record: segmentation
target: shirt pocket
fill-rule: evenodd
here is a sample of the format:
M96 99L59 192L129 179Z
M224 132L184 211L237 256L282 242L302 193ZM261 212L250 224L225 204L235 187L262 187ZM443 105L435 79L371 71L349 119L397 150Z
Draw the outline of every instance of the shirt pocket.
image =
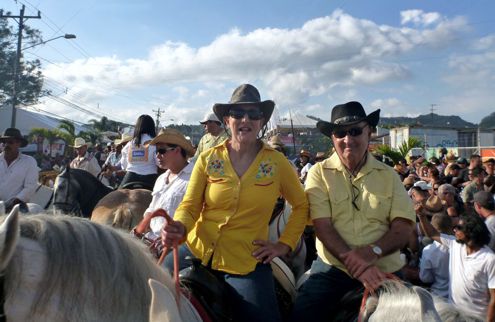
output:
M384 193L378 193L368 192L367 205L366 217L368 217L370 221L375 221L380 222L385 224L388 223L392 200L391 195Z
M348 212L351 201L346 189L344 185L339 187L334 187L329 190L330 214L334 222L340 218L340 219L344 218L347 219L350 217Z

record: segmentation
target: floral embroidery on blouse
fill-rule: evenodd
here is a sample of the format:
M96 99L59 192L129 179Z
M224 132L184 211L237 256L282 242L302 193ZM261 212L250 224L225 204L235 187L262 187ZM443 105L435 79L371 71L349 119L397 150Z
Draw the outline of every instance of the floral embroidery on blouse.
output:
M225 174L224 169L224 160L213 159L215 160L210 160L208 163L208 172L210 175L213 174L217 174L221 176L222 176Z
M275 172L275 167L271 159L261 161L256 175L257 180L273 177Z

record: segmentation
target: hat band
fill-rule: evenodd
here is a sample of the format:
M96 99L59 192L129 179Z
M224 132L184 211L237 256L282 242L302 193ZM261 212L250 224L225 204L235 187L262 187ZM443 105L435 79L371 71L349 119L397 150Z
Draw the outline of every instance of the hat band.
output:
M363 119L362 117L354 115L355 116L346 116L339 118L337 118L334 122L334 124L339 124L352 122L357 121Z

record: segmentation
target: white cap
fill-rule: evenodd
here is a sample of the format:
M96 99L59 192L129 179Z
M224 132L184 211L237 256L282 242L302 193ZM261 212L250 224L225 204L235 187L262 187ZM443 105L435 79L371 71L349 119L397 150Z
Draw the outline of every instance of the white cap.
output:
M414 183L413 187L419 187L420 189L424 191L433 189L432 188L432 185L428 183L425 181L418 181ZM409 196L410 196L412 192L412 187L408 192Z
M221 123L220 121L215 114L216 113L210 112L204 116L204 117L202 121L199 122L202 124L204 124L209 121L214 121L220 123Z

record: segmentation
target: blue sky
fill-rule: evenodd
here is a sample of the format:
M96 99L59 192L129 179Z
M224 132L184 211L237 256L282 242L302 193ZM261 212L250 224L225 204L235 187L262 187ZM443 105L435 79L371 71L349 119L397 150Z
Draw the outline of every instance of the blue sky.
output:
M456 115L475 123L495 110L495 22L493 1L440 0L436 1L359 1L355 0L325 1L177 1L133 1L3 0L0 7L18 14L21 5L26 4L26 14L34 15L39 8L42 19L27 20L30 26L42 30L45 40L68 32L78 35L76 40L59 39L24 52L26 59L41 57L46 88L51 90L55 98L45 98L36 108L81 121L95 118L59 102L67 100L87 109L131 123L141 114L160 108L165 111L161 124L179 123L194 124L217 102L227 102L234 88L241 83L251 83L259 88L263 99L273 99L277 104L276 118L286 117L289 112L329 119L331 106L352 100L361 101L368 112L380 107L384 116L413 116L428 113L433 103L437 114Z

